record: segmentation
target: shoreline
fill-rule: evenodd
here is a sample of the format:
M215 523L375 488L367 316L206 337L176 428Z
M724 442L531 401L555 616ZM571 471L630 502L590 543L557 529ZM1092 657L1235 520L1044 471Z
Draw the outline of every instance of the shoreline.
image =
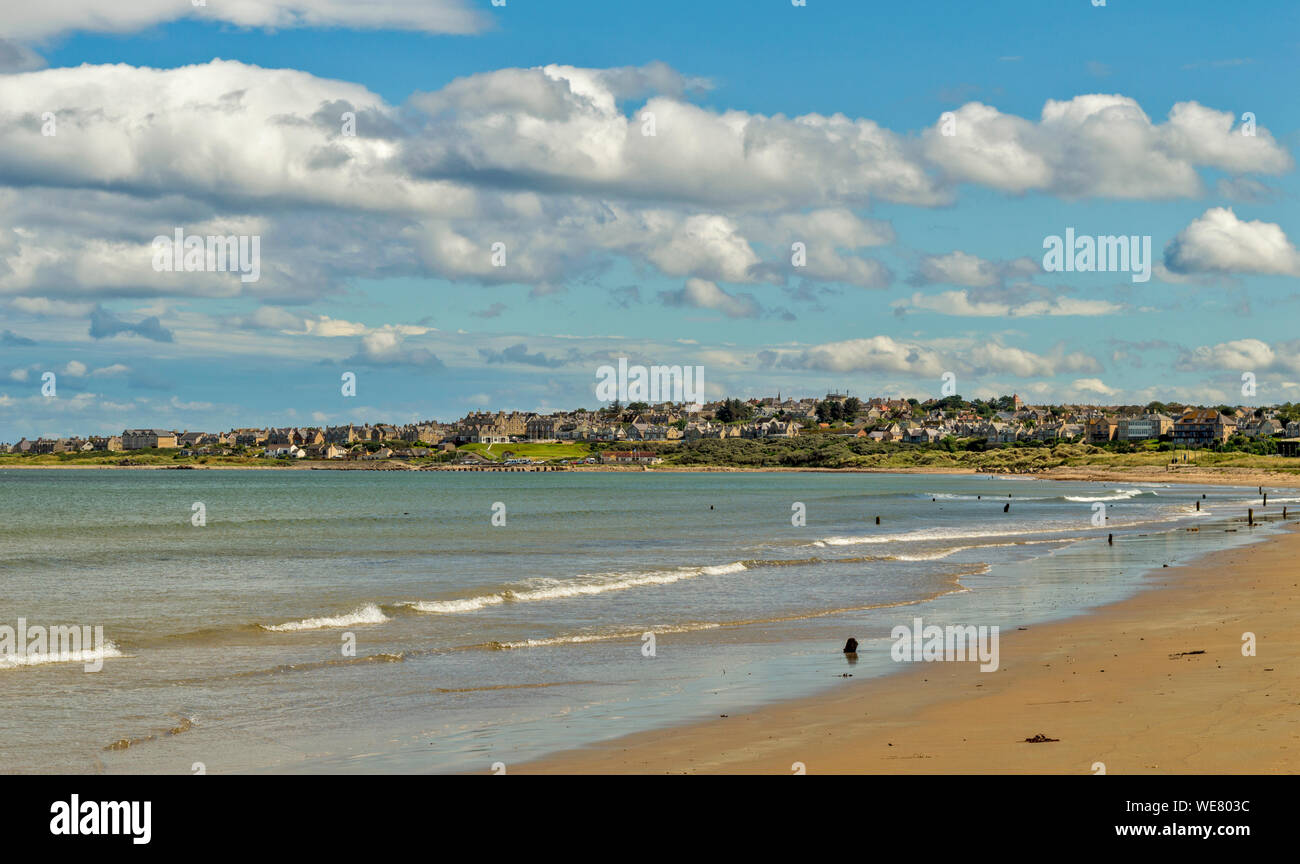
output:
M384 461L373 464L343 464L323 462L294 463L282 465L184 465L48 464L0 464L0 469L35 470L218 471L244 470L261 471L339 471L484 473L794 473L962 475L1065 481L1116 483L1128 482L1234 486L1300 490L1300 476L1257 468L1179 466L1172 470L1145 465L1127 466L1061 466L1029 472L993 471L968 468L922 467L853 467L843 468L809 467L671 466L591 465L548 468L521 466L446 467L414 466L404 462Z
M788 773L801 762L809 773L927 774L1098 773L1098 761L1107 773L1292 773L1300 771L1300 666L1300 636L1293 627L1300 586L1294 563L1300 555L1300 529L1293 525L1258 543L1212 552L1189 563L1150 572L1136 595L1068 618L1006 632L998 671L982 674L975 663L916 663L885 676L853 681L812 696L767 705L745 713L641 732L511 766L511 773ZM1243 633L1257 638L1257 657L1242 656ZM837 669L845 663L829 645L827 666ZM1054 741L1030 743L1025 740L1042 733Z

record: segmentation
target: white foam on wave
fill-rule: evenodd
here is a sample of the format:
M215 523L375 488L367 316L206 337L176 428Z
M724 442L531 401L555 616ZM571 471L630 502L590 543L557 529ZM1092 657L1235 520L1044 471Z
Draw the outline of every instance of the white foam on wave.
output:
M1094 496L1064 496L1064 500L1078 503L1101 502L1128 500L1143 494L1147 494L1144 490L1138 489L1116 489L1110 495ZM1154 495L1157 493L1152 492L1148 494Z
M353 626L363 624L382 624L391 620L374 604L368 604L344 615L310 618L277 625L258 625L265 630L275 632L290 632Z
M954 546L928 552L909 554L902 554L891 556L894 560L909 562L916 562L938 560L946 558L958 552L980 548L986 548L998 546L1012 546L1017 544L1009 543L1001 543L999 544L979 544Z
M431 613L459 613L476 611L489 606L502 604L507 600L504 594L496 594L482 595L463 599L439 601L416 601L405 604L406 607L418 612Z
M577 644L634 639L640 638L644 631L621 631L607 633L583 634L493 643L495 647L503 649L517 649L569 644ZM714 622L702 622L702 623L653 628L653 632L658 636L718 629L725 625Z
M848 536L834 536L815 541L810 545L819 547L832 546L867 545L894 543L974 539L1009 536L1019 536L1050 533L1068 529L1061 526L1045 527L1040 529L1028 530L1002 529L988 530L958 530L943 528L920 529L915 531L891 534Z
M924 493L921 497L942 500L980 501L989 502L1004 501L1006 498L1001 498L995 493L978 495L974 494L948 493ZM1013 500L1020 501L1043 501L1054 500L1055 496L1018 496Z
M120 650L114 643L106 641L101 647L76 651L63 651L47 653L0 654L0 669L10 669L42 665L64 663L94 663L105 658L119 658L123 656Z
M1019 541L995 543L982 543L954 546L928 552L909 554L900 554L891 556L894 560L908 562L918 562L944 559L958 552L976 549L982 549L1021 546L1071 542L1071 538L1054 538L1052 539Z
M1171 501L1171 506L1153 517L1114 520L1100 526L1084 523L1044 523L1035 528L1023 529L959 530L947 528L935 528L890 534L828 537L806 544L813 547L827 547L962 540L1056 534L1060 536L1043 540L1029 541L1014 541L1018 544L1044 543L1075 539L1075 535L1119 528L1134 528L1146 525L1156 525L1180 521L1189 517L1203 517L1211 514L1204 505L1199 513L1184 505L1173 506ZM1003 545L995 543L974 544L980 546ZM900 555L893 555L897 560L910 560Z
M530 581L531 588L498 592L468 598L436 601L418 601L405 604L407 608L423 613L457 613L470 612L507 602L534 602L596 595L646 586L666 585L701 576L718 576L734 574L748 569L742 561L727 564L659 571L582 575L568 579L539 578Z
M956 546L948 548L925 553L919 553L908 555L903 554L892 556L895 560L909 562L915 562L940 560L958 552L979 547L971 546Z
M964 593L972 590L960 583L959 578L986 574L991 571L991 566L984 562L950 574L952 586L925 597L871 606L842 607L809 611L780 617L722 622L693 622L676 625L647 627L639 630L611 631L599 633L583 633L535 639L488 643L471 647L489 647L497 649L512 649L639 639L647 632L660 636L743 626L764 625L804 620L867 610L913 605L950 593Z
M1016 496L1013 500L1017 502L1036 501L1051 501L1060 500L1072 502L1100 502L1126 500L1146 494L1155 496L1159 494L1148 489L1116 489L1105 495ZM994 502L1007 500L994 493L981 495L954 493L925 493L924 497L941 500Z

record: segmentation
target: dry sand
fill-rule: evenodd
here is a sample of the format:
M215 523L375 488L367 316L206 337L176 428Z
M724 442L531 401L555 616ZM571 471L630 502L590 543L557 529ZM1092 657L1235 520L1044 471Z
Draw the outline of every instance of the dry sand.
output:
M1044 479L1068 481L1176 483L1210 485L1253 486L1275 491L1282 487L1296 487L1299 478L1293 474L1261 468L1219 466L1205 467L1189 464L1170 469L1160 466L1118 466L1109 468L1098 466L1059 466L1029 475Z
M1300 579L1300 533L1288 533L1260 544L1214 553L1186 566L1163 569L1149 577L1151 588L1129 599L1068 620L1002 633L1000 670L982 674L975 663L944 662L916 663L882 679L848 679L831 693L679 728L648 732L510 767L513 773L791 773L797 761L810 773L1093 773L1099 761L1107 773L1294 773L1300 771L1300 626L1296 626ZM1243 632L1257 637L1257 656L1242 656ZM1024 740L1040 733L1060 741L1028 744Z
M1300 486L1300 475L1265 468L1183 465L1176 468L1146 465L1105 467L1099 466L1059 466L1031 472L993 471L964 467L923 466L829 468L825 467L747 467L712 465L597 465L569 465L562 470L575 472L718 473L792 473L969 475L1026 477L1034 479L1115 483L1136 482L1214 485L1255 486L1271 490ZM250 470L287 471L291 470L436 471L497 470L534 471L538 469L520 465L510 469L486 461L481 468L444 465L416 466L400 460L348 461L303 460L285 464L268 464L264 461L251 459L245 464L145 464L125 465L98 463L49 463L0 460L0 469L202 470Z

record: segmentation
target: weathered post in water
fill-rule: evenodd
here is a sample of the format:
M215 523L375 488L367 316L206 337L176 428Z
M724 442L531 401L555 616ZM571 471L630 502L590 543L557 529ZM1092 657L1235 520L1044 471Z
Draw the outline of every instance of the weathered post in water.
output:
M1253 508L1248 508L1248 525L1253 526Z
M877 515L875 518L875 523L876 525L880 525L880 519L881 517Z

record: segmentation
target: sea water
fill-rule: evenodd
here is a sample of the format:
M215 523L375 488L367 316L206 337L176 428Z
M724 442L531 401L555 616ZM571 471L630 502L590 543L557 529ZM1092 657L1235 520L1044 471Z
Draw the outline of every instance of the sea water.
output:
M1277 494L1264 509L1254 489L1162 484L1061 482L1000 476L793 472L536 472L0 469L0 621L102 628L108 647L98 673L77 662L0 663L0 772L486 772L566 748L812 693L899 668L890 658L891 628L914 621L1013 628L1077 614L1136 592L1152 570L1263 536L1273 525L1245 526L1246 507L1275 516L1290 499ZM862 643L852 666L840 651L848 636Z

